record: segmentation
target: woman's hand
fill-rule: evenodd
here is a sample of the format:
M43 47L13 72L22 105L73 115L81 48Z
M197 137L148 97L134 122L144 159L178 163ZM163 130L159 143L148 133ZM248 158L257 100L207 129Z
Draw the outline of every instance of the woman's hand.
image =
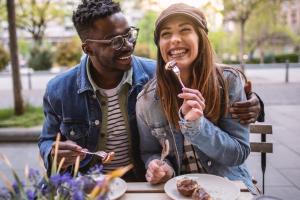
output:
M178 97L183 99L184 100L182 105L181 107L181 111L184 116L184 119L188 121L194 121L200 119L203 115L205 107L205 100L199 91L194 89L186 88L182 88L183 93L178 94Z
M165 182L170 179L173 175L173 168L166 163L157 159L154 159L149 163L148 168L146 174L146 179L149 183L154 184Z

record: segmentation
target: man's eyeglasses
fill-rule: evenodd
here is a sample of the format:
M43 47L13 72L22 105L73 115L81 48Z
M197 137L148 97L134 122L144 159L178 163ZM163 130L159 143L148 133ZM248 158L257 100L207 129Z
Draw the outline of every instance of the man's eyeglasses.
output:
M100 40L90 39L86 39L84 43L89 42L94 42L102 44L109 44L111 45L113 49L118 50L122 48L125 42L125 39L132 44L136 42L138 35L139 29L135 27L130 27L129 31L126 34L122 35L118 35L108 40Z

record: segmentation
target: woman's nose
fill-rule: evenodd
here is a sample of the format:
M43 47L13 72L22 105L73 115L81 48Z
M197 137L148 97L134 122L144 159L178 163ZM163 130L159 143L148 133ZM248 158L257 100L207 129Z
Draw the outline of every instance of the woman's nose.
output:
M177 44L181 42L181 38L180 35L176 34L173 34L171 38L171 43L173 44Z

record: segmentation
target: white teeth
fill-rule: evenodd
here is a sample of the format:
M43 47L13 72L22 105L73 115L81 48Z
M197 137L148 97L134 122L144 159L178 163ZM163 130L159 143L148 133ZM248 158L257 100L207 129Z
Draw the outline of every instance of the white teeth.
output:
M182 54L186 52L186 50L182 49L180 50L173 50L169 53L172 55Z
M121 57L118 59L122 60L125 60L130 58L132 56L128 56L126 57Z

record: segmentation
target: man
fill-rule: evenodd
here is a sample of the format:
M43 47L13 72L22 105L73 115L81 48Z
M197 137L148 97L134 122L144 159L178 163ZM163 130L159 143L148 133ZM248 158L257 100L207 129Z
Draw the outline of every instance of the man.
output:
M116 156L110 163L104 165L104 172L132 163L135 167L122 178L128 181L144 180L145 172L144 165L140 159L139 142L135 113L136 97L146 83L154 76L155 62L148 59L136 57L132 55L137 37L138 28L130 27L118 4L108 0L84 0L73 14L73 22L82 41L82 49L87 54L76 67L56 77L49 82L44 97L44 106L45 120L39 142L40 152L45 164L46 170L50 171L52 161L54 153L55 137L60 132L63 140L59 142L58 162L64 157L65 161L62 167L63 170L72 170L76 157L80 155L80 171L84 172L94 165L100 163L100 158L84 153L86 151L94 152L99 150L114 151ZM253 94L248 102L240 102L235 112L237 118L243 115L243 121L255 121L260 110L260 106L257 97Z

